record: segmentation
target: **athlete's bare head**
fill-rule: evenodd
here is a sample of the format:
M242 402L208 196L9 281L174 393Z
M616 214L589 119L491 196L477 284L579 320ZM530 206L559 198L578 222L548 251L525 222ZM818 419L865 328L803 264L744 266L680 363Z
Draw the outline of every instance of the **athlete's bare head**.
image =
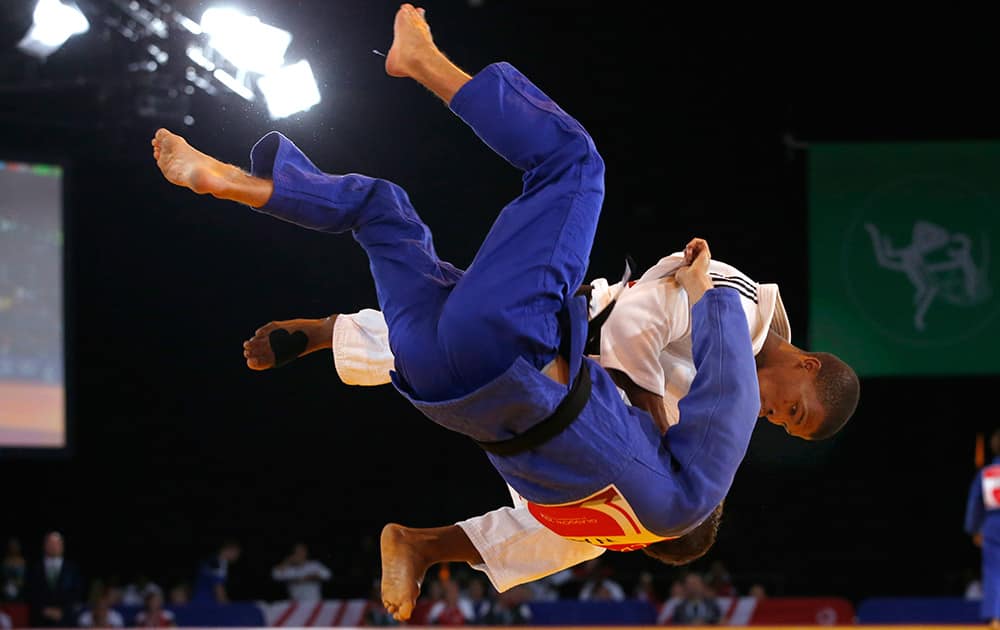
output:
M758 361L758 374L761 402L760 416L772 423L781 426L791 435L809 440L820 440L828 438L837 433L853 415L859 400L859 380L854 370L836 355L823 352L806 352L786 343L781 348L769 353L763 361Z
M668 565L679 566L688 564L705 555L714 544L722 514L723 504L720 503L706 519L691 531L678 538L652 544L642 549L644 553Z

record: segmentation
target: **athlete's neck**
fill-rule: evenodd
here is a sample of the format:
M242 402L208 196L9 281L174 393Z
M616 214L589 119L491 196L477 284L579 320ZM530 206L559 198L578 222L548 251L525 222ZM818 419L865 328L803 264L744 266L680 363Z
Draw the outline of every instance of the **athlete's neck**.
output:
M767 367L773 367L788 359L790 357L801 352L798 348L788 342L773 330L769 330L764 343L760 350L755 357L755 363L758 370Z

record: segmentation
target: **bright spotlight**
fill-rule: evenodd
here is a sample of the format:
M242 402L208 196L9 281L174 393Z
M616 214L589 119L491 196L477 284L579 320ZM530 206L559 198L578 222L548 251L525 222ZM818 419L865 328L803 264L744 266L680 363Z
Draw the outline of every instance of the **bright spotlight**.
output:
M257 85L265 98L270 115L273 119L283 118L298 112L305 111L309 109L320 102L321 98L315 78L309 64L305 59L294 64L289 65L259 79Z
M262 23L257 17L245 15L233 9L225 8L211 8L204 12L200 24L201 30L209 36L209 46L225 57L240 70L264 74L278 70L284 63L284 56L292 38L290 32Z
M65 4L59 0L38 0L33 15L33 25L17 46L20 50L43 60L62 46L70 37L87 32L89 28L89 21L75 4Z

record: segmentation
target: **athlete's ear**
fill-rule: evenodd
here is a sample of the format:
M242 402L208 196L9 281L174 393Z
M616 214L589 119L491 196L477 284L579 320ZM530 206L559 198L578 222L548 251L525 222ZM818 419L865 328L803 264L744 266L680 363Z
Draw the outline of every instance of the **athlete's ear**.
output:
M810 372L818 372L822 365L822 362L816 357L812 355L804 355L801 359L800 366Z

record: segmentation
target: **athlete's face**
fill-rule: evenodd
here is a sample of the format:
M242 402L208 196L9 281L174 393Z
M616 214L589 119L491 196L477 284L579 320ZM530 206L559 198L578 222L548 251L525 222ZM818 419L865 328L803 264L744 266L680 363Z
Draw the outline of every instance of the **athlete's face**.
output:
M819 359L809 356L802 356L796 363L758 370L761 401L760 417L766 418L770 423L783 427L789 435L805 439L809 439L823 423L824 411L815 392L815 379L820 367Z

